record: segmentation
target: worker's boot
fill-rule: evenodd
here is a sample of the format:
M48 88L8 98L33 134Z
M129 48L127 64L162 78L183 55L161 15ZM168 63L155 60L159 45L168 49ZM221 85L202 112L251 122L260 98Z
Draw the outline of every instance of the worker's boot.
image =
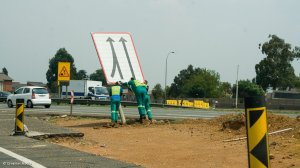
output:
M112 127L117 128L119 127L119 123L118 125L117 121L113 121L115 122L112 122Z
M149 120L151 125L153 123L153 119L151 118Z
M116 128L118 128L120 126L119 123L115 123L113 127Z
M143 120L141 115L139 121L141 123L143 123Z
M146 118L146 117L147 116L143 115L141 116L140 117L140 123L144 124L143 123L145 122Z

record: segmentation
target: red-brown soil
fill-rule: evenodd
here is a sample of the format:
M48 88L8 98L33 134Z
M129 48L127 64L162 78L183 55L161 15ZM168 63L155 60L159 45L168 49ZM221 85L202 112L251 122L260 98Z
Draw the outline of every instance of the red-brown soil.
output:
M244 121L243 115L226 115L224 116L210 120L201 119L177 121L160 120L152 124L140 124L134 120L128 120L128 125L121 125L117 127L109 127L105 126L110 122L109 119L69 117L64 118L58 117L51 117L50 122L60 126L66 127L84 133L84 138L57 138L49 139L50 142L93 154L136 164L144 167L155 168L167 167L172 168L176 167L181 168L186 167L193 168L237 168L248 167L248 160L246 139L242 140L227 142L223 141L247 136L243 122L237 123L242 125L230 125L231 121ZM288 128L292 128L292 130L269 136L269 148L271 157L270 162L272 168L277 168L300 167L300 123L297 119L284 116L274 115L268 115L268 133L275 131Z

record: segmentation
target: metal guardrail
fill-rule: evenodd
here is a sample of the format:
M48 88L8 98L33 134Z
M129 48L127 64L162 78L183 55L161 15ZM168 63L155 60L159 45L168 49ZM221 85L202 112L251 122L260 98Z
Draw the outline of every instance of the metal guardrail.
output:
M82 99L74 99L73 105L74 104L91 105L110 105L110 101L108 100L100 100ZM52 103L56 103L59 104L63 103L64 104L68 104L70 103L70 99L56 98L52 98ZM167 105L159 103L150 103L151 107L178 107L183 108L179 106ZM137 106L137 104L136 102L128 101L121 101L121 104L124 106Z
M74 99L74 104L89 105L110 105L110 101L108 100L100 100L82 99ZM70 99L58 98L52 98L52 103L61 104L68 104L70 103ZM184 108L184 107L169 105L158 103L150 103L151 107L177 107ZM121 104L124 106L137 106L137 104L136 102L128 101L121 101ZM6 100L6 98L4 97L0 97L0 102L5 102Z
M267 108L270 109L277 109L284 110L282 109L289 110L300 110L300 103L292 104L282 103L276 102L275 104L270 101L270 99L267 103ZM81 99L74 99L74 104L93 105L110 105L110 101L108 100L101 100ZM178 106L170 105L159 103L150 103L151 107L163 107L182 108L192 108L190 107ZM223 103L222 101L218 101L220 102L216 105L216 108L235 108L231 102ZM70 99L56 98L52 98L52 102L57 104L64 103L68 104L70 103ZM137 106L137 103L132 101L121 101L121 104L124 106ZM245 103L241 102L238 104L238 108L244 108L244 104ZM282 100L280 101L285 101L283 100Z
M282 109L289 110L300 110L300 106L298 102L299 100L296 102L291 102L295 104L287 104L287 102L285 102L289 100L281 100L283 102L278 102L279 100L274 101L270 101L270 99L267 103L267 108L270 109L277 109L284 110ZM74 104L91 105L110 105L110 101L104 100L100 100L80 99L74 99ZM223 101L219 101L219 103L215 106L218 108L234 108L233 103L229 102L227 102L223 103ZM151 107L166 107L183 108L187 108L189 107L178 106L162 104L163 103L150 103ZM70 103L70 99L54 98L52 98L52 103L56 103L59 104L61 103L68 104ZM128 101L121 101L121 104L124 106L137 106L137 104L136 102ZM2 97L0 97L0 102L5 102L6 100L6 98ZM244 104L243 103L239 103L238 106L238 108L243 108L244 106Z

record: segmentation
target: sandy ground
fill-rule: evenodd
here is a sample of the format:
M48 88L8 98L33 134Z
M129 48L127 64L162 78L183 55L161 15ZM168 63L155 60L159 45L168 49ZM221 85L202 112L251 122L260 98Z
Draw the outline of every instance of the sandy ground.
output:
M237 168L248 167L248 160L246 140L242 140L229 142L223 142L226 140L238 138L246 136L245 125L240 128L229 128L228 121L244 121L243 115L239 115L227 115L211 120L206 120L200 119L194 120L172 121L164 120L156 122L152 124L141 124L132 119L128 121L128 125L120 125L118 128L105 126L111 121L109 119L89 118L67 117L63 118L59 117L52 117L49 122L84 133L84 138L58 138L48 139L50 142L82 151L139 165L150 168L172 168L176 167L181 168L185 167L192 168ZM272 168L279 168L300 167L300 123L297 119L274 115L268 115L268 128L270 132L288 128L294 128L292 130L278 134L269 135L269 148L271 157L270 162Z

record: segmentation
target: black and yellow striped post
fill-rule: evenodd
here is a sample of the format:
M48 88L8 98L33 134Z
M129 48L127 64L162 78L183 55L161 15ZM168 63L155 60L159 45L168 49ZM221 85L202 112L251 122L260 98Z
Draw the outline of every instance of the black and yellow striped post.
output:
M24 127L24 99L17 99L16 102L16 110L15 127L15 131L14 135L23 135L25 134Z
M246 120L247 136L248 158L248 162L249 168L270 168L269 159L268 141L267 120L267 114L266 107L265 98L266 97L263 96L259 97L249 97L245 98L245 104Z

